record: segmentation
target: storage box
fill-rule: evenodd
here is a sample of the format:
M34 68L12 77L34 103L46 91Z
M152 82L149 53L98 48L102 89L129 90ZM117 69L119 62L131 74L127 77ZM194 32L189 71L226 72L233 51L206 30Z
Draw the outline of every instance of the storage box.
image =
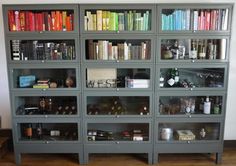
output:
M177 135L176 135L178 140L185 141L195 140L195 136L191 130L178 130L176 131Z
M8 149L8 142L9 138L7 137L0 137L0 158L1 158L7 153Z

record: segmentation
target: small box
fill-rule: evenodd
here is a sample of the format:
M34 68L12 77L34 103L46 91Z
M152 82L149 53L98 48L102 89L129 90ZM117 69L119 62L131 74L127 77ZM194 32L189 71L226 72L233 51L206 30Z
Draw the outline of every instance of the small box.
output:
M36 76L32 75L27 75L29 76L20 76L19 79L19 86L20 88L33 86L35 84Z
M188 141L195 140L195 136L191 130L178 130L176 131L177 135L177 139L183 141Z

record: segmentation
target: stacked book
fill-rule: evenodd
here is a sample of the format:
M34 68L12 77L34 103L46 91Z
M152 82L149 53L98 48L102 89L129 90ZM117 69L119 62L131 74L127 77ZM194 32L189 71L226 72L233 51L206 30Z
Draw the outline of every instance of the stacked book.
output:
M33 88L37 88L44 89L49 88L49 86L50 80L48 79L40 79L42 80L38 80L37 83L38 84L33 85Z
M87 59L94 60L146 60L150 59L151 42L149 41L143 41L138 44L139 45L125 42L127 41L117 43L111 41L105 40L100 40L96 41L92 40L88 40L87 43Z
M8 20L9 30L12 31L72 31L73 29L73 13L70 11L61 11L57 10L53 11L31 11L13 10L9 10L8 13Z
M113 11L97 10L95 11L86 11L84 18L84 27L85 31L147 31L151 29L151 15L149 10L141 12L137 12L136 10L132 10L120 12Z
M191 30L189 29L196 30L227 30L228 19L229 15L229 10L227 9L204 9L198 10L194 9L194 10L187 9L183 10L179 9L175 10L164 9L161 16L162 22L162 30Z

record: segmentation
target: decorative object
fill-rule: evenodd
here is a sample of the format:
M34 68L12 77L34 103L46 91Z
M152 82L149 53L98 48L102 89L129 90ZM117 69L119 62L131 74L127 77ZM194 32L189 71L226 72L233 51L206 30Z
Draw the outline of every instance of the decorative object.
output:
M161 131L161 139L164 140L168 141L172 139L173 139L173 129L171 128L162 128Z

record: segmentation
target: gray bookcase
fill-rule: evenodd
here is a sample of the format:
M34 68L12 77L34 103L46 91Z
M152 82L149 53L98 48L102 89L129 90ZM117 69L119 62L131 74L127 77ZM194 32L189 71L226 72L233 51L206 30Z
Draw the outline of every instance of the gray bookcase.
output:
M175 4L171 5L167 4L162 4L157 7L158 22L157 23L158 31L157 36L156 67L155 104L154 144L154 163L157 163L159 154L164 153L211 153L216 154L216 163L220 163L222 159L224 127L226 107L227 86L228 74L229 54L231 23L232 4ZM221 14L228 9L228 18L227 27L215 27L209 22L211 27L207 27L207 23L201 23L194 27L195 20L188 30L186 22L180 22L187 27L171 27L172 24L176 24L176 22L172 23L169 27L165 25L167 17L171 17L175 18L176 14L180 17L188 17L188 11L191 19L194 18L194 13L197 13L197 18L201 20L202 14L207 19L209 13L218 12L220 17L218 23L222 19ZM170 74L170 69L178 68L179 76L179 83L175 86L168 86L168 78L164 76ZM205 101L208 96L211 102L211 110L210 114L204 114L202 107L202 101ZM210 47L212 40L218 49L217 54L212 57L212 53ZM194 43L198 42L198 56L192 59ZM207 44L204 58L201 57L201 42ZM180 136L181 129L185 132L191 131L194 136ZM172 57L168 57L168 50L172 50ZM185 13L181 16L175 13L179 12ZM176 52L175 44L177 44L177 48L179 52Z
M3 5L6 50L13 130L15 157L17 166L21 163L21 153L71 153L78 154L80 164L87 164L91 153L132 153L145 154L149 164L157 164L159 154L166 153L211 153L216 154L216 162L220 164L222 156L227 94L229 55L233 4L71 4L49 4L45 5ZM8 23L12 19L11 10L14 17L22 17L27 12L41 15L50 20L54 14L69 24L73 23L73 30L40 30L30 31L23 29L29 24L19 22L20 27L19 31L11 30ZM208 96L211 103L211 114L204 114L202 105ZM175 69L175 77L173 86L169 81ZM206 17L216 21L207 23L201 20ZM59 26L66 24L62 21L56 21ZM198 20L202 23L197 26L195 25ZM219 23L226 19L222 27ZM190 135L180 135L181 131ZM114 22L117 18L119 25ZM68 22L66 19L74 19ZM49 83L50 87L44 86ZM44 25L49 28L49 24Z
M14 142L15 160L18 166L21 162L21 154L26 153L67 153L78 154L79 163L83 163L83 140L82 131L81 92L80 73L80 50L78 26L79 14L78 5L66 4L54 4L50 5L4 5L3 8L6 45L6 53L8 65L8 72L11 103L12 124ZM52 19L53 12L59 14L65 11L66 17L73 16L73 29L69 31L56 30L52 32L49 28L51 25L48 20L48 27L40 31L36 28L36 24L41 25L39 22L35 24L35 29L29 29L28 24L31 20L29 19L35 17L35 23L38 17L43 17L46 26L47 19ZM16 19L19 15L20 22L23 16L26 21L20 24L20 29L13 31L9 28L8 19L10 20L11 16L11 11ZM38 83L38 88L33 88L33 84L37 84L40 79L42 86ZM50 78L50 89L45 85L45 81L47 85ZM54 21L57 19L53 17Z

